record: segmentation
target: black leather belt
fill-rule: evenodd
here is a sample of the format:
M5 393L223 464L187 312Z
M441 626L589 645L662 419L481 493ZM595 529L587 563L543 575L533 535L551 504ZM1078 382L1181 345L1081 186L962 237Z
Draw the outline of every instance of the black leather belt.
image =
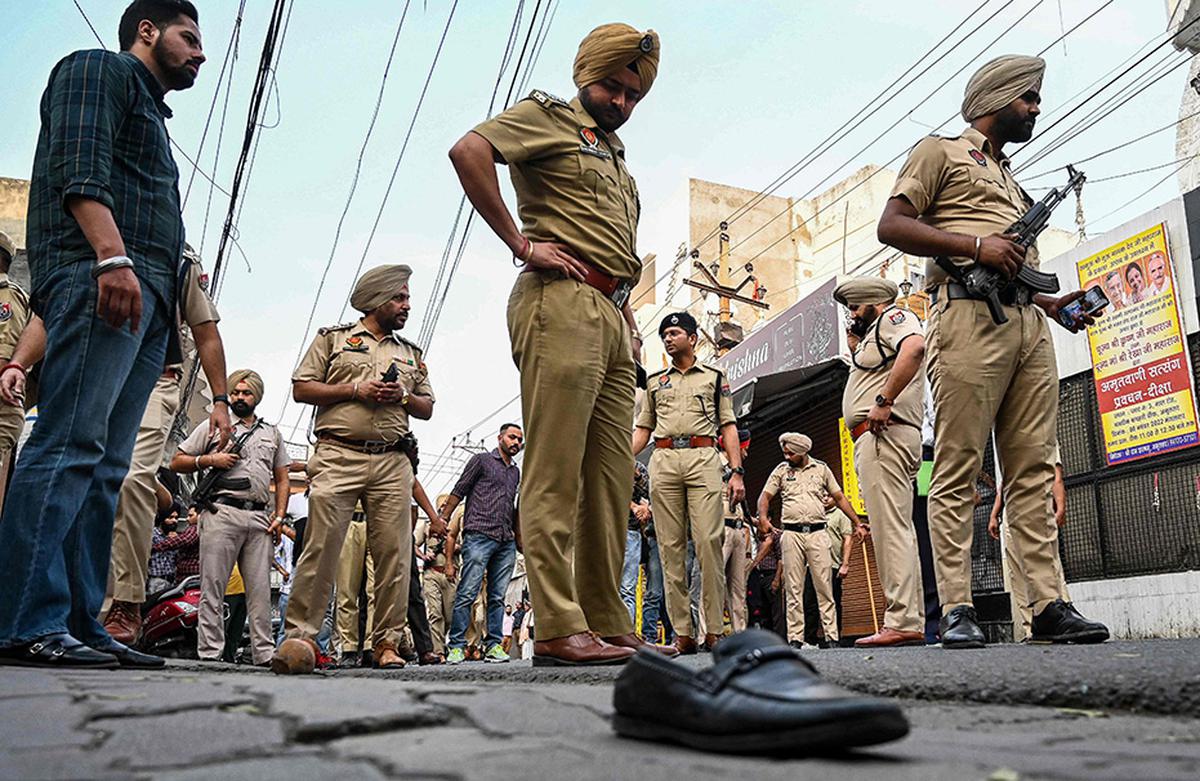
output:
M326 432L318 432L318 440L333 443L366 454L379 454L389 452L399 452L404 450L403 446L398 442L360 440L343 437Z
M735 529L739 529L743 527L743 522L739 520L725 518L724 521L725 526L729 528Z
M788 531L802 533L806 533L824 530L827 525L824 521L810 524L798 523L783 523L782 527L784 531Z
M212 501L217 504L228 506L247 511L261 512L267 510L267 503L263 502L257 502L252 500L221 496L217 496Z
M999 297L1002 304L1012 306L1026 305L1032 303L1034 292L1030 288L1017 284L1011 284L1000 290ZM936 304L942 296L943 289L948 300L964 299L983 300L970 295L963 285L953 282L947 282L933 290L931 294L931 303Z

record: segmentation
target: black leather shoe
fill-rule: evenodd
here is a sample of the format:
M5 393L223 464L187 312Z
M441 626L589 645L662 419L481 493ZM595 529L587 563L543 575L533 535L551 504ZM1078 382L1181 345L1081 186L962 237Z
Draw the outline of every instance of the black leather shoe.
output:
M706 751L741 754L798 755L828 753L895 740L907 734L910 727L899 706L892 702L858 695L823 681L809 663L773 633L752 628L724 639L713 653L714 666L699 672L657 654L640 650L618 677L614 690L614 729L627 738L676 743Z
M116 657L120 667L127 668L149 669L162 668L166 666L166 662L164 658L135 650L112 639L109 644L90 646L93 650Z
M967 605L960 605L950 611L940 619L939 632L941 638L942 646L949 649L967 649L984 648L986 644L985 636L979 626L975 609Z
M798 651L802 650L804 646L802 642L798 641L792 641L788 644L789 647Z
M1100 643L1109 639L1109 631L1104 624L1086 619L1070 604L1059 598L1032 619L1030 641L1036 643L1070 643L1087 644Z
M33 641L16 646L0 649L0 664L19 666L64 669L73 668L112 669L119 666L117 658L111 654L99 652L85 645L68 633L59 633L44 636Z

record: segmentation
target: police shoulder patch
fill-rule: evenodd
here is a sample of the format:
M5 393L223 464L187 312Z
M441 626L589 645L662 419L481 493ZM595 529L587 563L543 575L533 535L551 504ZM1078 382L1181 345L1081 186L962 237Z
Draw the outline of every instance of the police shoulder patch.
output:
M353 321L346 323L319 328L317 333L320 335L325 335L337 331L346 330L355 326L358 323Z
M544 107L548 109L556 106L569 107L569 102L557 96L539 89L535 89L530 93L529 97L536 101Z
M897 310L890 314L888 320L894 325L898 325L905 322L906 317L904 312Z

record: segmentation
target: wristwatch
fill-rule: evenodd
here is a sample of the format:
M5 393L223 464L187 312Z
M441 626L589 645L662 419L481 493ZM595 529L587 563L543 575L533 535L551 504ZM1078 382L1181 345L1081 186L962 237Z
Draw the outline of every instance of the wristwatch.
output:
M229 400L227 394L218 394L212 397L212 404L220 403L224 403L228 408L230 405Z
M745 471L744 467L735 467L731 468L731 473L738 475L743 475L744 477Z
M880 394L875 397L875 404L881 407L888 407L893 405L894 401L895 400L889 399L881 394Z
M410 395L407 389L405 389L400 400L400 405L406 408L409 401Z

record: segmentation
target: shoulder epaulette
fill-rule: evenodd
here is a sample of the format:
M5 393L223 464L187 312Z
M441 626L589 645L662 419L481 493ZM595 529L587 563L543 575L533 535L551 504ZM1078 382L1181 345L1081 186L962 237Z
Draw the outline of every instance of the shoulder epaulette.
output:
M540 103L545 108L549 109L555 106L568 107L570 106L569 102L557 96L542 90L534 89L528 97Z
M419 355L423 354L422 349L415 343L407 339L396 332L393 332L392 336L398 343L402 343L407 345L414 349Z
M324 335L333 332L342 330L346 330L356 325L358 321L349 322L332 326L324 327L318 329L318 335Z
M665 375L669 370L669 368L665 368L647 375L647 383L653 378L661 375Z

